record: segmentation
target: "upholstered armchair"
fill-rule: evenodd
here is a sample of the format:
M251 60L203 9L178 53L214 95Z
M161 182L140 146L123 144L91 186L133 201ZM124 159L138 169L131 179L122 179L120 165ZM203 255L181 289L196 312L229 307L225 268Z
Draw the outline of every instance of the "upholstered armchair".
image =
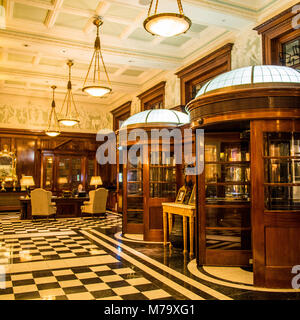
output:
M37 188L31 192L31 202L32 220L34 216L43 216L48 218L50 216L54 215L54 218L56 218L56 210L55 203L51 202L52 192L48 191L45 190L41 188Z
M108 194L108 190L104 188L98 188L98 189L90 191L89 194L89 201L85 201L83 206L81 206L81 214L85 213L92 214L93 217L95 213L96 214L101 214L105 215L106 211L106 206Z

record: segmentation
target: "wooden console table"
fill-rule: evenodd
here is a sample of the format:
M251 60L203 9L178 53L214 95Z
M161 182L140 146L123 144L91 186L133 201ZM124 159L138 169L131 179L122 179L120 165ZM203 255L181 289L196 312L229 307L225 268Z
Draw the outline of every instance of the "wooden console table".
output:
M194 243L194 228L195 210L196 210L195 206L182 204L178 203L162 203L163 209L163 221L164 241L164 245L167 245L168 234L167 230L169 225L169 236L172 231L172 215L179 215L183 217L183 231L184 249L183 254L187 253L187 218L189 218L190 238L190 257L192 258L194 254L194 249L193 251ZM173 244L169 243L169 248L171 248Z
M56 214L56 218L81 217L81 205L82 207L84 201L88 201L90 199L87 197L77 197L79 198L73 197L68 198L66 197L52 197L51 201L56 203L57 210ZM31 200L29 199L24 198L20 198L21 208L21 219L30 219L32 218L31 213Z
M0 211L20 211L21 209L20 200L19 200L21 196L24 196L25 197L27 193L25 192L18 191L14 191L8 192L10 191L6 192L0 192Z

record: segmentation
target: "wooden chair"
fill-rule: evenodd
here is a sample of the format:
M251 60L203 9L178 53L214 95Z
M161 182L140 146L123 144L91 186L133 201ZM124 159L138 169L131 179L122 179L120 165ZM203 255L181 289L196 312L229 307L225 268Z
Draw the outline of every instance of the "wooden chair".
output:
M49 218L49 216L53 216L54 214L54 219L56 219L56 208L55 203L51 202L52 192L48 191L45 190L41 188L37 188L31 192L31 201L32 221L34 216L41 216Z
M93 218L95 213L96 214L100 214L105 215L106 211L106 206L108 194L108 190L104 188L98 188L98 189L90 191L89 194L89 201L85 201L83 206L81 206L81 215L84 213L92 214Z

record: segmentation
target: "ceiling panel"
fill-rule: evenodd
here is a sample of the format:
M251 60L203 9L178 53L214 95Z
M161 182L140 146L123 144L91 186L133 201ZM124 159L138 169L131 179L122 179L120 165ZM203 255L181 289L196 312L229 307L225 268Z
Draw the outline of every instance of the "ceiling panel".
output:
M46 65L58 67L62 67L65 63L65 61L54 59L44 57L42 58L41 59L39 63L42 65Z
M134 19L138 16L144 11L136 9L135 9L128 6L116 4L113 3L106 12L105 14L119 17L123 18Z
M45 20L48 10L37 7L25 5L21 3L16 2L14 5L13 13L13 17L19 19L30 20L35 22L39 22L43 23Z
M99 3L99 0L64 0L63 5L64 6L80 9L89 10L96 10L97 7Z
M16 53L8 53L8 55L7 57L9 61L19 62L28 63L32 63L33 57L34 56L27 55Z
M207 27L206 25L202 25L194 23L193 22L189 30L196 33L199 33L206 29Z
M117 23L115 22L105 21L101 27L100 29L102 34L118 37L122 34L121 33L128 27L126 25Z
M20 86L25 86L26 84L25 82L17 81L10 80L6 80L3 82L7 85Z
M76 29L80 29L82 30L87 23L89 19L88 18L61 12L59 14L55 24L58 26L61 26Z
M130 34L128 38L131 39L143 41L147 41L145 42L151 41L155 39L155 37L147 32L142 28L137 28Z
M122 74L123 75L135 77L137 77L143 73L144 71L145 70L141 70L127 69L129 70L125 70Z
M192 38L185 36L178 36L176 37L172 37L164 39L161 43L161 44L165 44L177 47L179 47L185 43Z

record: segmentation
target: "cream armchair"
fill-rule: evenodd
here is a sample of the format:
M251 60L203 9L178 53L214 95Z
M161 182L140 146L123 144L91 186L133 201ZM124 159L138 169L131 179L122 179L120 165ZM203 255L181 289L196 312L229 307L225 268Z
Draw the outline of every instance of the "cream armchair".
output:
M83 206L81 206L81 213L87 213L92 214L93 217L95 213L96 214L105 214L106 212L106 206L108 194L108 190L104 188L98 188L98 189L90 191L89 194L89 201L85 201Z
M56 210L55 203L51 202L52 192L39 188L37 188L31 192L31 202L32 220L34 216L46 216L47 218L53 214L55 219L56 217Z

